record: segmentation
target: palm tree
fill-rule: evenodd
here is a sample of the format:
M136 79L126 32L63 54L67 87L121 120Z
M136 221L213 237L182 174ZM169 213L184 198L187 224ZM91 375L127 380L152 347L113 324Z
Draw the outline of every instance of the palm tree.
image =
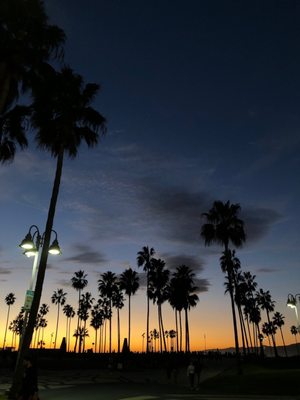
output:
M279 312L275 312L272 319L273 320L273 324L279 328L281 335L282 341L284 348L286 358L287 356L287 351L286 347L282 330L282 327L284 324L285 323L284 320L285 317Z
M295 341L296 345L297 353L299 356L299 352L297 338L297 334L299 333L297 327L294 325L292 325L290 329L291 334L294 336L295 336Z
M74 318L75 314L75 310L74 309L71 305L67 304L63 306L63 312L67 318L66 327L66 335L67 347L67 351L71 350L70 349L70 337L71 323L71 319Z
M16 299L14 293L9 293L5 298L6 305L8 306L7 316L6 321L5 331L3 343L3 351L5 348L6 342L6 338L8 326L9 316L10 312L10 308L14 303Z
M181 283L179 278L178 278L176 273L173 273L172 277L170 281L169 286L168 300L175 313L175 318L176 332L180 333L176 335L176 350L182 352L182 324L181 313L184 308L184 304L181 287ZM178 315L179 317L179 330L178 327Z
M89 292L85 292L87 293L82 294L79 307L78 314L81 321L84 321L83 328L86 329L86 323L89 317L89 311L92 307L92 305L95 299L93 298L91 293ZM83 352L85 349L85 336L83 339Z
M149 350L149 329L150 307L150 302L148 290L149 290L149 272L151 268L151 260L154 254L155 254L155 250L151 247L150 250L148 246L144 246L141 251L138 252L137 257L137 263L138 267L143 267L143 269L146 273L146 280L147 280L146 284L147 306L147 311L146 336L147 334L146 351L148 354Z
M135 294L139 287L139 278L138 273L131 268L128 268L120 275L119 279L120 287L125 293L128 297L128 349L130 350L131 328L131 296Z
M74 337L79 339L79 351L77 352L81 353L81 350L82 344L85 339L85 337L89 337L88 331L87 329L83 327L78 327L80 328L76 329L73 335Z
M178 286L181 288L180 293L178 293L179 298L178 299L178 303L181 304L185 312L185 339L186 337L185 351L188 352L190 351L189 326L188 313L191 307L195 307L199 299L198 295L195 293L198 291L198 287L195 286L194 281L195 275L191 268L185 265L181 265L177 267L175 272L173 275Z
M222 271L222 272L226 273L228 291L230 295L232 315L235 328L236 329L237 329L236 318L235 303L234 299L235 281L235 276L234 278L235 273L234 270L239 267L236 266L239 265L239 261L237 257L235 257L235 253L234 249L233 251L229 249L222 253L222 255L220 258L220 263ZM235 334L238 339L237 331Z
M100 303L98 301L98 303L94 305L93 309L91 310L91 314L92 318L91 319L90 326L92 326L94 328L95 332L94 350L96 354L97 350L98 346L97 347L98 341L98 330L103 324L103 318L104 318Z
M37 130L36 139L39 147L49 151L57 159L55 176L44 234L44 238L36 280L35 291L28 323L24 336L22 347L17 360L13 384L14 392L21 379L23 358L25 353L29 348L41 297L48 256L48 252L55 214L61 179L64 156L66 152L72 159L76 157L80 145L84 140L89 147L95 146L98 142L99 132L105 133L105 118L90 106L100 87L94 83L85 85L82 77L76 74L69 68L64 68L60 73L56 73L40 80L34 88L34 100L32 106L33 111L31 119L33 128Z
M112 303L113 297L115 293L118 289L117 284L117 279L116 274L110 271L108 271L102 274L101 273L101 277L98 281L98 289L101 296L106 297L109 301L109 351L111 354L112 334Z
M164 345L164 351L167 351L164 328L163 324L162 309L162 305L168 298L169 270L165 269L165 260L152 258L151 263L152 265L149 271L149 283L148 287L149 297L153 302L157 304L158 316L159 335L160 341L160 350L162 353Z
M80 306L81 293L82 291L87 285L88 284L87 275L83 270L79 270L79 271L74 272L74 276L71 279L71 283L73 288L77 291L78 291L78 311ZM74 350L76 353L78 335L77 337L76 335ZM77 330L79 327L79 316L78 314L77 323Z
M60 306L62 306L64 305L66 301L66 297L67 293L62 290L64 289L57 289L53 294L51 298L52 304L58 305L57 306L57 312L56 329L54 343L54 349L56 348L56 344L58 331L59 315L60 311Z
M44 329L47 325L47 322L45 318L44 319L45 315L49 312L49 307L47 304L43 303L40 307L39 312L37 316L36 326L37 332L35 344L37 340L38 343L39 341L39 337L41 329L42 331L42 337L44 333Z
M214 243L221 244L224 248L224 253L228 255L229 246L231 242L236 247L240 247L246 239L244 228L244 224L242 220L238 218L241 208L239 204L231 204L228 200L225 204L221 201L215 201L209 212L203 214L207 222L202 226L201 235L204 239L206 245L210 245ZM232 307L232 312L236 353L239 359L239 345L237 325L236 317L234 307ZM229 274L230 286L233 287L232 276Z
M39 0L12 0L0 2L0 44L1 50L0 73L0 162L5 163L13 160L17 145L23 150L28 144L25 133L24 118L29 115L30 111L29 107L15 105L21 92L29 92L32 87L34 78L38 75L42 74L47 65L46 63L54 59L62 59L63 53L62 49L65 39L64 31L55 25L49 25L43 2Z
M116 290L113 294L112 301L113 308L114 306L117 310L117 322L118 338L118 342L117 340L118 346L118 353L120 353L120 308L121 310L124 306L124 296L122 291L120 287L120 281L119 283L118 281Z
M22 306L21 310L17 316L11 323L9 327L9 331L10 329L13 333L14 338L15 336L15 343L16 341L16 337L19 336L20 338L23 331L24 319L24 315L25 311L23 307ZM12 347L16 347L16 342L14 345L14 341L12 341Z
M263 289L259 289L257 293L258 302L261 308L261 309L266 311L267 318L270 329L269 328L270 334L270 336L273 344L275 356L278 357L278 354L275 340L274 331L271 327L270 312L274 312L275 303L272 299L271 295L269 291L263 291Z

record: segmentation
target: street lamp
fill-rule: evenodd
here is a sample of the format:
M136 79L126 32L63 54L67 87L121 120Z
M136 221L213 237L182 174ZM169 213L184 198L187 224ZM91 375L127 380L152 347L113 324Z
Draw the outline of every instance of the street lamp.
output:
M300 294L296 294L294 295L292 294L288 294L287 305L289 307L294 309L295 311L297 322L297 328L299 331L299 322L297 306L297 296L298 298L298 302L300 299Z
M31 225L28 232L25 237L22 241L19 246L25 251L22 253L28 257L34 257L32 272L29 288L26 292L25 302L24 307L25 311L23 332L24 334L27 323L28 314L30 310L34 294L33 287L36 276L38 260L39 256L39 250L43 243L44 237L44 233L42 236L39 230L36 225ZM51 231L55 234L55 238L53 242L49 247L48 252L55 255L61 254L61 250L58 243L57 236L57 232L53 230Z

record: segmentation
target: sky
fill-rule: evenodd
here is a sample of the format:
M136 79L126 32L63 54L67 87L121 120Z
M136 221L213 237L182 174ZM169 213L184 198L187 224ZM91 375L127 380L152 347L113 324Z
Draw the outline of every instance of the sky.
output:
M299 186L298 180L300 169L299 97L300 79L299 3L295 1L267 1L127 0L45 0L50 22L61 27L66 32L65 63L84 76L85 81L98 83L102 86L93 106L107 118L107 133L95 149L87 150L83 145L75 161L66 158L54 225L63 254L55 258L49 256L42 301L50 305L45 342L50 342L50 333L55 331L56 310L50 299L53 291L62 288L68 293L66 302L76 305L77 294L69 282L75 271L82 269L87 273L89 283L86 289L97 299L97 281L102 273L109 270L118 274L130 266L142 274L136 263L137 252L144 246L152 247L170 270L184 263L194 269L199 289L199 304L190 312L191 348L195 350L233 346L234 342L229 297L224 294L224 276L218 263L222 248L218 246L205 247L200 231L204 221L200 214L209 210L215 200L239 203L247 237L246 243L237 252L243 270L254 273L259 288L270 291L277 310L285 316L284 334L287 344L294 341L289 327L297 322L294 311L286 307L287 294L300 293ZM3 298L12 290L18 299L11 309L11 318L15 317L23 303L30 279L32 260L24 258L18 246L32 224L44 231L55 169L55 160L31 144L28 149L17 154L13 163L0 168L1 189L0 196L1 221L0 264L0 345L2 341L7 309ZM132 300L132 348L141 351L143 333L146 328L146 303L145 290L142 286ZM165 329L175 329L173 314L169 306L163 304ZM122 338L127 336L127 305L121 311ZM156 308L152 306L150 329L158 328ZM65 336L65 318L61 316L58 337ZM113 344L116 339L114 318Z

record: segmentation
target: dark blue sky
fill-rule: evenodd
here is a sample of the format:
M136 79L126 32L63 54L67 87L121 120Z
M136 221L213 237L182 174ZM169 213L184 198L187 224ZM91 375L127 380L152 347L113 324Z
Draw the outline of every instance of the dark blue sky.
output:
M216 303L214 313L223 312L218 307L224 296L223 277L218 264L220 248L206 249L200 239L201 213L207 211L215 199L240 203L248 237L246 245L238 252L243 269L255 273L260 287L271 290L280 310L292 322L294 315L285 309L286 294L299 292L300 271L299 234L300 111L300 62L299 1L247 1L85 0L46 0L46 5L51 21L64 29L67 35L65 61L87 81L100 83L102 87L94 106L105 115L108 121L108 133L96 150L87 151L83 148L76 160L66 162L55 224L65 248L63 258L55 265L49 279L49 293L57 284L67 285L69 274L84 267L92 278L109 268L118 273L129 265L135 267L136 253L145 245L152 246L170 265L186 258L199 274L203 305ZM18 215L19 219L11 223L10 243L16 240L16 230L21 237L32 223L44 225L54 170L54 161L32 148L18 155L14 164L1 169L2 186L7 188L0 198L2 210L7 210L3 219ZM9 273L12 256L18 264L24 262L11 244L10 256L1 248L3 284L13 277Z

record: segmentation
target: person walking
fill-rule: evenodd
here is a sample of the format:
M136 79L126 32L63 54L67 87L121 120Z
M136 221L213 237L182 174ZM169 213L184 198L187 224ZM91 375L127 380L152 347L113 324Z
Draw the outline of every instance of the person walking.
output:
M189 381L190 389L193 390L194 390L195 372L195 366L193 361L191 360L187 368L187 376Z

